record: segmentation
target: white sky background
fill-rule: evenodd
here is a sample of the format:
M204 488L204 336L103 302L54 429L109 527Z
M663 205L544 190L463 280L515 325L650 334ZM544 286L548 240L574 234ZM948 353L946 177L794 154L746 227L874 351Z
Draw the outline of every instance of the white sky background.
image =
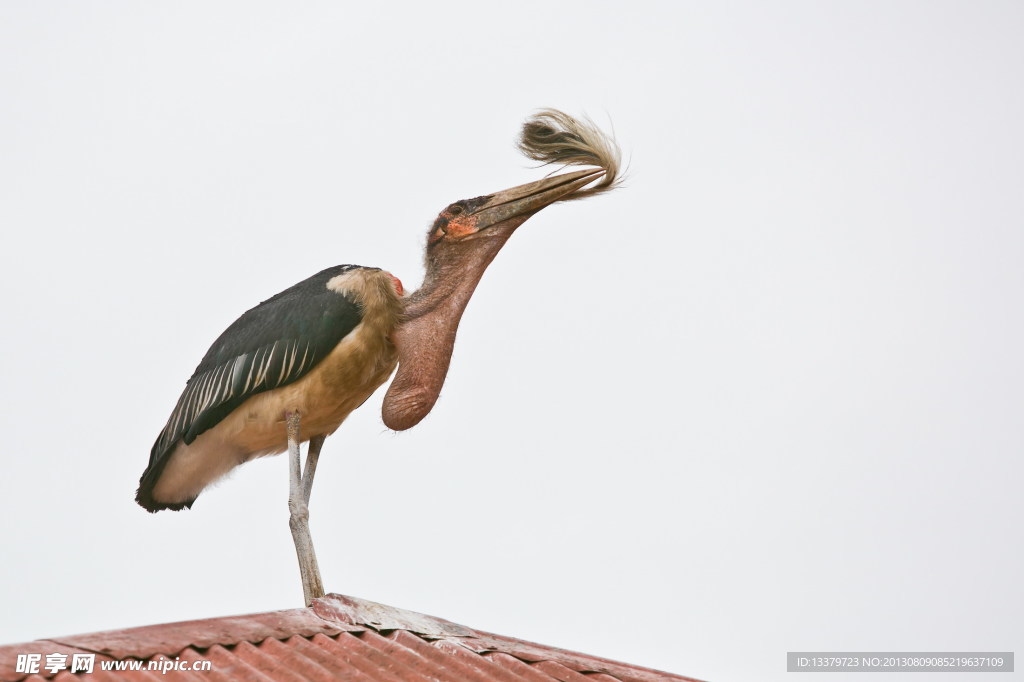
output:
M1024 6L1016 2L552 3L378 5L367 3L23 3L0 4L0 276L5 297L0 416L5 442L0 490L0 642L301 606L301 587L287 522L285 457L255 462L200 497L192 512L145 514L132 499L152 443L207 345L244 310L324 267L346 262L385 267L415 289L426 227L447 203L540 178L512 148L521 121L536 107L553 106L611 125L631 162L628 186L610 196L548 208L521 228L487 273L463 320L447 385L431 417L409 433L390 434L380 422L381 390L327 442L313 497L311 525L327 589L455 620L473 627L713 680L783 680L786 650L1023 650L1021 527L1024 435Z

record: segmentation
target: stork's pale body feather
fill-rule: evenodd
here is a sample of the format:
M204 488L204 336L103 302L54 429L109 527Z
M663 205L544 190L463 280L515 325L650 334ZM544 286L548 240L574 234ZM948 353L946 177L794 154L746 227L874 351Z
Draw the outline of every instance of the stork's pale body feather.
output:
M190 443L177 440L152 490L152 497L158 504L173 506L190 503L206 487L240 464L258 457L280 453L287 449L285 413L298 411L301 416L301 441L333 433L351 412L365 401L393 372L397 363L397 353L389 337L401 318L401 302L389 275L381 271L359 268L334 277L327 284L328 288L357 302L362 309L362 320L314 368L293 383L251 396L215 425L201 433Z

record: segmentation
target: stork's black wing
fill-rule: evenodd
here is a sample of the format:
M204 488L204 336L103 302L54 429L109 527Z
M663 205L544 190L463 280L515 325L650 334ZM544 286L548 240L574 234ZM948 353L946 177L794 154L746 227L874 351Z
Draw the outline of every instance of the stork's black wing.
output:
M166 457L180 439L189 445L200 434L213 427L251 396L292 383L306 374L358 325L362 318L362 309L357 303L326 286L329 279L360 266L343 265L327 269L287 289L246 312L215 341L195 370L168 421L152 448L149 465L142 478L140 491L153 483L164 467Z

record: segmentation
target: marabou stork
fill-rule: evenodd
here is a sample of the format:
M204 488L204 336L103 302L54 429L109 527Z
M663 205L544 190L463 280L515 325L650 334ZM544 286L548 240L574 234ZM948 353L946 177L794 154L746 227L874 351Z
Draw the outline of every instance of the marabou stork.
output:
M615 187L620 154L616 145L589 121L580 121L555 110L543 110L525 123L518 147L529 157L544 163L597 166L559 175L484 196L458 201L443 210L427 232L425 281L416 292L405 296L400 280L379 268L344 265L328 268L270 298L242 315L215 341L194 372L151 451L149 463L140 480L136 501L149 512L190 508L202 490L240 464L261 456L290 452L289 512L291 529L299 561L306 605L324 593L308 527L308 504L317 461L324 440L399 367L383 401L383 421L390 429L405 430L419 423L433 407L446 376L460 318L483 273L513 232L532 215L554 202L589 196ZM301 469L299 444L309 440L305 469Z

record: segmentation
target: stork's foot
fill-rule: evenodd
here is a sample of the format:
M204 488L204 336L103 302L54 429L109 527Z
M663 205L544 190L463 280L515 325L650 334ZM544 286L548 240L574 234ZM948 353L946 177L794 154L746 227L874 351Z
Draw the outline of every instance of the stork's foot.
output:
M308 524L309 513L308 504L317 461L324 437L318 437L311 440L307 458L305 477L300 467L300 450L299 446L300 416L298 412L288 412L286 416L287 433L290 465L290 477L288 506L290 514L289 523L297 553L306 607L310 606L313 599L323 597L325 593L314 550Z

